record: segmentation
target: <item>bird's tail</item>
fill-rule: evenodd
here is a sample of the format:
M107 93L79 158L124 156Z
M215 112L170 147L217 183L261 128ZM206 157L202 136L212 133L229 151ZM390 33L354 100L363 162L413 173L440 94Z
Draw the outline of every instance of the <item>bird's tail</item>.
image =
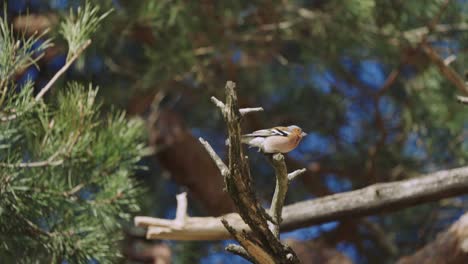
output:
M259 147L257 143L256 145L255 138L253 137L243 135L241 138L241 143L246 144L251 146L249 147ZM225 140L225 145L228 146L229 146L230 143L229 138Z

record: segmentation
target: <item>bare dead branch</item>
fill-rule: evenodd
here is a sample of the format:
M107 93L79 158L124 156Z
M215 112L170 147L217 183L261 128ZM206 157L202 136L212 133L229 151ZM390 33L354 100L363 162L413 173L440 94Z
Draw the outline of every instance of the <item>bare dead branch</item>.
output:
M282 213L283 221L280 226L281 231L290 231L295 229L336 220L342 220L391 211L458 195L468 193L468 166L454 169L440 171L407 180L372 185L365 188L292 204L284 207ZM147 237L153 239L191 240L216 240L229 239L229 234L220 222L221 218L211 217L189 217L183 229L157 233L149 229ZM171 229L172 222L170 220L146 217L138 217L134 219L138 226L155 226ZM237 230L250 230L237 213L233 213L222 216Z
M235 239L240 243L253 259L260 263L269 263L268 258L274 259L274 263L298 263L299 261L295 253L288 247L282 244L278 237L273 234L269 227L268 222L271 218L260 204L257 199L253 191L249 165L247 158L243 153L243 149L241 145L241 132L240 123L242 116L239 110L234 82L228 81L225 88L226 92L226 102L223 109L221 103L217 100L212 99L217 106L221 109L228 129L229 148L228 152L229 162L229 172L225 178L226 188L234 202L241 217L250 228L252 235L255 239L249 239L244 236L238 236L239 232L233 228L228 228L228 221L223 221L224 225Z
M276 237L279 238L280 230L280 224L282 221L282 211L288 188L288 177L286 165L284 160L284 156L280 153L271 156L271 162L275 170L276 180L276 184L274 194L271 203L270 214L275 222L270 225L271 230Z
M240 114L243 116L249 113L256 112L264 111L265 110L261 107L257 107L253 108L243 108L239 109Z
M225 177L228 175L229 171L228 167L226 165L219 156L218 156L209 143L202 138L199 138L199 140L205 148L209 154L210 156L215 162L222 175Z
M305 168L301 168L303 169L299 169L292 172L287 175L287 177L290 183L292 181L297 177L303 174L307 171Z
M211 100L220 110L223 114L224 115L225 108L225 104L221 101L215 97L213 96L212 95Z
M183 193L176 195L177 204L176 213L176 217L174 221L174 225L179 228L183 227L185 224L187 216L187 204L188 206L187 198L187 194L188 193L184 192Z

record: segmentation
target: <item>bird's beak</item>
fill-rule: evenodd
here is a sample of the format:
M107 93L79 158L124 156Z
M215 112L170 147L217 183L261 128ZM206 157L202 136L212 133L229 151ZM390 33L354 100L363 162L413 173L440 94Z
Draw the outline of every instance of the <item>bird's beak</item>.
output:
M307 133L303 132L302 131L301 136L305 137L303 136L307 136Z

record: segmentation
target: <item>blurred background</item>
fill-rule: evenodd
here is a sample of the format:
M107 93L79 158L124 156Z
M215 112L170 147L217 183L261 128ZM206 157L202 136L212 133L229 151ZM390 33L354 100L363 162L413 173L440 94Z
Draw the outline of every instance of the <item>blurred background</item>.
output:
M448 64L464 79L468 52L468 1L428 0L394 1L360 0L336 0L198 1L166 0L154 1L104 0L92 2L103 10L113 9L93 39L93 44L66 75L65 79L91 82L100 87L99 96L106 109L117 108L146 119L148 144L153 152L141 164L148 168L135 175L146 189L141 201L144 209L138 214L166 218L175 217L176 194L187 190L189 197L189 215L194 216L217 216L234 211L233 203L223 191L223 181L215 166L198 141L198 136L207 139L221 156L225 157L225 127L219 112L210 102L210 96L224 98L224 86L227 80L236 81L241 107L262 106L266 111L249 115L243 123L243 132L280 125L298 125L309 134L295 150L287 155L288 169L306 167L308 172L291 184L287 204L340 192L361 188L375 183L400 180L439 170L465 165L467 157L467 108L454 99L460 93L453 81L441 72L437 62ZM411 254L435 238L437 233L446 229L465 212L467 196L461 196L389 213L364 218L332 222L281 234L312 263L393 263L405 255ZM227 242L146 241L142 230L135 229L130 222L125 230L127 237L121 247L127 263L173 263L247 263L223 250ZM4 8L15 30L29 34L51 28L49 36L57 36L57 24L71 9L84 5L84 1L62 0L4 0ZM39 69L33 65L17 75L17 81L36 80L37 92L64 63L66 58L66 42L57 37L55 44L38 63ZM267 207L274 190L273 170L263 156L255 150L248 150L253 175L259 198ZM436 57L428 55L428 49L435 52Z

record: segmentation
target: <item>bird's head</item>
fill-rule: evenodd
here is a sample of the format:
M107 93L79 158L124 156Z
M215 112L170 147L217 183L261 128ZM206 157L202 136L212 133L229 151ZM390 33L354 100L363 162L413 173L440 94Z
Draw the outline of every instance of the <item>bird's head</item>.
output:
M288 130L292 133L299 135L302 137L306 136L308 134L304 132L303 132L301 128L295 125L290 125L292 126L288 126Z

